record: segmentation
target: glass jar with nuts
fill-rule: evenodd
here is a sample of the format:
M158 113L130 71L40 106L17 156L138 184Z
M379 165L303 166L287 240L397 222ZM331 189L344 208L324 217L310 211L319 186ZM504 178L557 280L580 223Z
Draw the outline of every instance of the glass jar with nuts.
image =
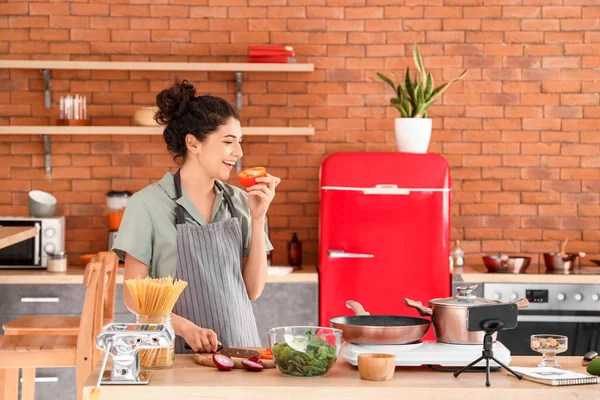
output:
M531 349L542 354L543 356L542 362L537 366L542 367L548 367L561 368L560 364L556 361L556 355L560 353L565 352L568 348L568 338L562 335L544 334L532 335L530 339L530 345Z

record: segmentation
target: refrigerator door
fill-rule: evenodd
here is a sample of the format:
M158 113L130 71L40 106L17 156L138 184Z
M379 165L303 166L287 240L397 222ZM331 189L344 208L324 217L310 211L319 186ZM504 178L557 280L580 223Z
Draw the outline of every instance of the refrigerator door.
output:
M320 248L319 320L320 326L329 326L329 318L353 314L345 305L346 300L358 300L370 314L416 315L416 310L405 307L403 297L418 299L425 303L432 298L451 296L451 283L449 265L449 229L450 183L449 168L444 158L433 154L383 153L338 153L326 158L321 173Z

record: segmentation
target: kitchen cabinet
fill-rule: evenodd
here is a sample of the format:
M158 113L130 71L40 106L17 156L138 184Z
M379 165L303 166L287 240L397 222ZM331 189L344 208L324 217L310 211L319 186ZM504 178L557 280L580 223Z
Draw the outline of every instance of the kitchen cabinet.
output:
M2 289L0 292L0 316L7 314L28 315L80 315L86 288L84 285L65 284L47 285L27 284L16 284L14 285L2 285ZM129 312L123 303L122 285L117 285L115 305L115 314L128 314Z
M270 283L266 285L262 295L252 304L254 310L262 346L266 347L269 345L268 336L268 329L272 327L282 326L297 325L318 326L318 284L314 282L312 283Z

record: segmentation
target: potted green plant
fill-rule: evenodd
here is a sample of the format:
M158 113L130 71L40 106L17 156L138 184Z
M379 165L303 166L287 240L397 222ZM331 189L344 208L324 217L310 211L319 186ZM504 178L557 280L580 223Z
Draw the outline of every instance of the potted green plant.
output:
M398 81L397 86L393 80L380 73L376 73L380 79L390 85L394 91L395 96L391 98L390 105L396 108L400 114L400 118L395 118L395 129L397 149L401 152L426 153L431 136L432 120L427 117L429 108L454 83L462 79L467 74L466 70L458 77L434 89L434 81L431 73L426 72L417 44L415 43L413 53L414 61L418 72L413 80L411 80L408 67L403 81L395 73L391 73Z

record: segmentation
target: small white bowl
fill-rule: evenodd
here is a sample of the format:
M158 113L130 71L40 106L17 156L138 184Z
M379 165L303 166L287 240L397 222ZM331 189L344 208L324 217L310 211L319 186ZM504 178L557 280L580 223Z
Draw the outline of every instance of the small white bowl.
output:
M57 200L54 196L49 193L38 190L34 190L29 192L29 211L32 216L38 218L49 218L53 216L56 210Z

